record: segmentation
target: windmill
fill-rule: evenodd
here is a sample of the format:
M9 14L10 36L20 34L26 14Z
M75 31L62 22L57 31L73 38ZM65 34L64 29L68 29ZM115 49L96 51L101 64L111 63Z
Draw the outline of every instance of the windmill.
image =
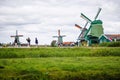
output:
M19 37L23 37L23 35L18 35L18 31L16 29L16 35L10 36L15 38L14 43L14 45L20 46L20 44Z
M82 13L81 12L81 17L86 20L86 24L85 25L83 29L82 27L82 30L78 38L78 40L80 40L81 42L82 39L87 41L89 46L90 45L93 43L98 43L98 36L99 38L102 33L103 35L103 31L102 22L101 20L97 20L97 18L100 12L101 12L101 8L99 8L97 13L93 21L91 20ZM87 30L86 27L88 23L90 23L90 26ZM75 26L76 26L76 25L75 24Z
M63 44L63 37L67 36L66 35L62 35L60 34L60 30L58 30L58 36L53 36L54 38L58 38L58 40L57 45L60 46Z

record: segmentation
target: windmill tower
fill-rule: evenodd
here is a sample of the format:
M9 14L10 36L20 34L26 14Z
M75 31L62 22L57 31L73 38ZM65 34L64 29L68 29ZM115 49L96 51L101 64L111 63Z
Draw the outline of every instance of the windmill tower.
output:
M63 44L63 37L65 37L65 35L61 35L60 32L60 30L58 30L58 36L53 36L53 38L58 38L57 45L60 46Z
M99 8L97 13L93 21L91 20L82 13L81 12L81 17L86 20L86 23L80 34L78 38L78 40L82 41L83 38L86 42L87 40L88 45L94 44L95 43L99 43L99 42L98 38L103 34L104 34L103 30L102 21L101 20L97 20L97 18L100 12L101 12L101 8ZM90 23L90 26L87 30L86 27L88 23Z
M18 35L18 31L16 29L16 35L10 36L15 38L14 43L15 44L13 45L20 46L20 44L19 37L23 37L23 35Z

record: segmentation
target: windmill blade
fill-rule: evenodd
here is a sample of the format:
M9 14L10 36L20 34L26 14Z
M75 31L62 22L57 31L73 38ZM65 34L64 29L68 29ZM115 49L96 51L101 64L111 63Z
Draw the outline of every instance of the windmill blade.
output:
M101 8L99 8L97 13L94 19L95 20L96 20L100 12L101 12Z
M62 35L62 37L66 37L66 35Z
M58 36L53 36L55 39L57 37L58 39Z
M82 30L78 37L78 40L83 37L83 34L85 30L87 25L88 25L88 23L87 21L85 25L83 29L82 27Z
M85 30L88 23L87 21L84 27L78 37L78 41L82 36L83 38L83 34Z
M16 35L14 36L9 36L12 37L23 37L23 35Z
M84 28L83 28L79 36L78 35L78 39L83 38L84 38L85 31L88 29Z
M60 28L58 31L58 36L60 36Z
M82 13L81 12L81 17L87 21L87 22L91 23L93 21L91 20Z
M85 29L86 27L88 24L88 23L87 21L84 27Z
M77 40L80 40L83 33L83 30L79 35Z
M15 36L9 36L12 37L17 37Z
M23 37L23 35L16 35L19 37Z
M76 23L75 26L76 27L80 29L81 29L83 28L78 25Z
M18 30L16 30L16 35L18 35Z

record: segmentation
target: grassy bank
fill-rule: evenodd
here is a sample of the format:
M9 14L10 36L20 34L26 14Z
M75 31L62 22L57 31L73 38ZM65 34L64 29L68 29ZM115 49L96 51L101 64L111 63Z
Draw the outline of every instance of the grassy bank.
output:
M97 46L104 47L120 47L120 41L116 41L118 42L109 42L101 43Z
M120 80L120 76L119 78L120 72L120 49L119 47L113 48L103 48L97 47L99 48L91 47L89 48L0 48L0 80Z
M120 56L120 47L112 48L113 47L109 48L101 48L97 47L99 48L91 47L93 48L0 48L0 58L32 58L47 57L74 57L89 56Z
M0 61L0 65L1 65L5 68L1 69L0 70L0 79L6 79L8 80L13 79L20 80L18 79L31 80L41 80L39 79L48 80L115 80L120 79L119 74L120 76L120 57L85 57L59 57L53 58L54 57L50 58L28 58L10 59L1 59Z

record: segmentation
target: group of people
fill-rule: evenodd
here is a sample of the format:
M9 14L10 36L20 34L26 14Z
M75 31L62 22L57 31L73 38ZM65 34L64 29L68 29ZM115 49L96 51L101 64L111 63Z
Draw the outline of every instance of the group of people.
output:
M31 39L29 37L25 40L27 40L29 47L30 45ZM39 39L35 38L35 44L38 45L38 40Z

